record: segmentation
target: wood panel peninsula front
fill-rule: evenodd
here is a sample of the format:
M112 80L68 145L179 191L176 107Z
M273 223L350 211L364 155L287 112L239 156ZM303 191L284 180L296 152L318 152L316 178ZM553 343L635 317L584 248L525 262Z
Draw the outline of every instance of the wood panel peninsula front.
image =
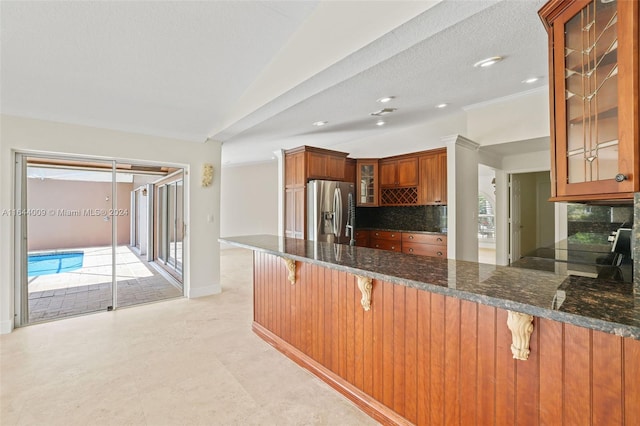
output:
M220 241L254 251L254 332L287 356L322 379L382 424L448 425L453 424L491 424L640 425L640 297L635 295L631 284L533 270L419 256L373 249L264 235L224 238Z

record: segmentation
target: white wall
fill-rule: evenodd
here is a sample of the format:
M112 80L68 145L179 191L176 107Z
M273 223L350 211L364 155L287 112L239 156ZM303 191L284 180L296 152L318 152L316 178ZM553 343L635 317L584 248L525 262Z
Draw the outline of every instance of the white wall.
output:
M226 166L222 168L221 191L220 234L225 237L258 234L278 235L278 162L274 160L269 162L236 166Z
M532 91L479 104L465 108L467 120L467 137L481 145L497 144L531 139L550 136L549 95L548 86Z
M186 168L185 185L185 201L188 207L186 220L187 230L185 237L185 257L190 260L185 264L184 280L187 297L196 297L220 292L219 247L220 224L218 220L220 207L220 166L221 146L218 142L196 143L88 127L6 116L2 115L0 121L0 207L10 209L14 207L14 151L22 151L90 156L134 161L138 163L151 162L172 164ZM0 215L0 333L9 332L13 326L14 302L14 222L12 217ZM214 179L212 187L203 188L200 184L200 172L203 163L212 163L214 167Z
M502 160L503 170L522 173L527 172L546 171L550 170L550 155L549 151L541 151L537 152L528 153L517 155L505 156Z

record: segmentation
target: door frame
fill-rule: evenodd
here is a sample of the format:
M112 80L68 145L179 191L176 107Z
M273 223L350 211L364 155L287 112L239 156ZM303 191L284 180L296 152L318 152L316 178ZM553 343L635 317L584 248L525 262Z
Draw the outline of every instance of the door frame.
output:
M188 273L189 254L188 249L188 235L186 231L186 223L189 213L189 187L188 174L189 166L184 164L156 161L151 161L77 154L63 154L59 153L27 150L13 150L12 154L14 161L14 191L13 195L15 210L19 211L27 208L27 159L32 157L63 161L111 163L111 209L115 211L117 204L117 173L122 172L136 174L135 170L119 170L117 164L153 167L165 167L179 170L163 177L163 179L176 173L183 173L183 220L185 224L183 232L182 271L181 281L184 297L186 293L185 278ZM28 316L28 293L23 296L24 281L28 279L27 216L14 215L14 230L13 284L14 292L14 327L29 325ZM111 219L112 249L112 310L118 309L117 300L117 272L116 268L117 246L117 225L118 215L112 215ZM151 204L154 205L154 193L152 184L148 184L147 188ZM148 257L152 255L154 243L150 241L147 260L152 261ZM153 224L149 223L149 234L153 233ZM149 219L153 218L153 212L149 212ZM139 172L144 175L144 170Z
M185 169L180 169L158 180L153 183L153 231L152 235L153 255L153 261L174 278L184 287L185 264L184 255L184 241L186 233L186 224L185 220L186 214L186 202L185 191L186 193L185 178L186 174ZM159 246L162 240L159 235L162 231L161 226L160 213L162 197L160 197L160 193L161 189L181 179L183 192L182 215L183 221L182 231L181 267L179 271L168 265L168 260L162 260L159 255L160 248Z
M508 219L509 235L508 258L510 263L520 259L521 255L522 226L521 209L521 193L520 182L517 176L521 173L511 173L509 176L508 188L509 194L509 215Z
M14 249L16 254L14 258L14 327L29 325L28 264L28 234L27 215L14 215L14 225L15 229L14 236ZM27 158L40 158L50 160L83 162L97 162L105 164L111 163L111 193L110 198L112 211L116 209L117 203L117 190L116 171L117 160L84 156L77 156L60 154L22 151L14 151L15 168L14 173L15 182L14 203L16 211L25 211L29 209L27 202ZM117 225L118 215L111 215L111 311L117 307L117 273L116 269ZM105 168L105 172L109 170Z
M515 170L507 172L501 170L501 178L505 184L501 186L499 190L496 185L497 193L501 192L506 202L506 207L503 211L505 215L499 226L497 223L497 228L499 227L504 234L500 237L504 248L506 248L503 259L508 263L517 260L512 258L512 253L511 246L513 238L511 223L511 206L513 202L511 194L511 179L512 175L530 174L550 171L547 169L528 169L526 170ZM567 238L567 212L566 203L554 202L554 229L555 241L560 241ZM498 172L496 169L496 181L498 182ZM536 240L538 237L538 230L536 230Z

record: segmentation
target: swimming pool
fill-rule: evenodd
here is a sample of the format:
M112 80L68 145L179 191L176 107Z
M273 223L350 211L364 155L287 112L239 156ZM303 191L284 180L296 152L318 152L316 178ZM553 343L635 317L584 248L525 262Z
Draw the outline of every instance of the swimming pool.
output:
M83 263L83 258L84 252L80 251L75 252L41 253L28 255L28 277L55 274L74 271L82 267Z

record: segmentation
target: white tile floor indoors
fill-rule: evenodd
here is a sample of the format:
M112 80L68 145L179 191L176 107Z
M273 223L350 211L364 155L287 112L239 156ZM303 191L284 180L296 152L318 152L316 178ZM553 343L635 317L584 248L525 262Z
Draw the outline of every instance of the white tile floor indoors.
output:
M327 385L282 355L251 332L252 308L252 279L251 252L239 249L221 251L221 277L223 292L217 295L190 300L183 298L34 325L18 329L10 334L0 336L0 422L1 426L18 425L151 425L365 425L376 423Z

